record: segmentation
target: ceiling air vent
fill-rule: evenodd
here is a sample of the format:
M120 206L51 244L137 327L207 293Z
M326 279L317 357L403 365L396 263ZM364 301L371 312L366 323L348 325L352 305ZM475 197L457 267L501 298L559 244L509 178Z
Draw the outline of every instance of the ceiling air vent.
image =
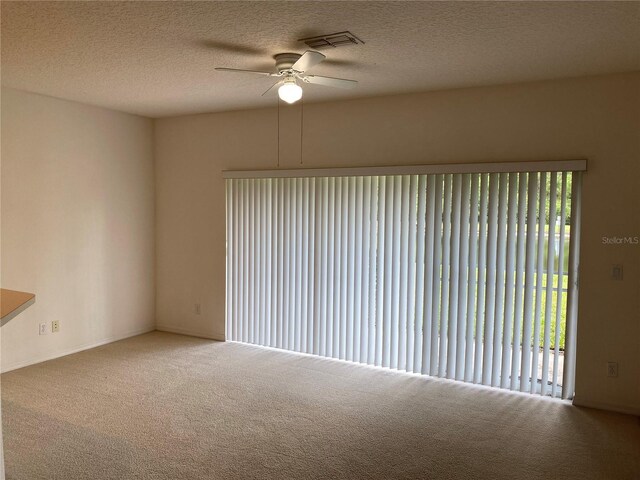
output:
M334 47L332 48L351 45L363 44L365 43L349 31L341 32L305 38L298 41L303 42L311 48L316 50L325 48Z

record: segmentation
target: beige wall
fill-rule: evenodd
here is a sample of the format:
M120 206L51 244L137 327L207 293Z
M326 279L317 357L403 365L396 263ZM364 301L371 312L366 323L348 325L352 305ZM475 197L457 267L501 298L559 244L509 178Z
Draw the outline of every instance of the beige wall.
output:
M640 236L640 74L630 74L449 91L309 105L304 106L304 166L372 165L588 158L590 168L584 179L584 204L576 403L640 412L640 246L603 246L601 236ZM275 168L277 156L276 109L267 109L162 119L156 121L157 297L156 305L158 328L222 339L224 335L225 271L225 202L222 169ZM281 167L299 166L299 106L282 109ZM624 263L624 281L610 280L611 264ZM619 378L606 378L606 361L619 361ZM202 303L202 313L196 316L193 304Z
M4 456L3 443L2 423L1 400L1 383L0 385L0 480L5 480ZM1 195L2 190L1 186L2 156L0 153L0 238L1 240ZM1 360L2 328L0 328L0 372L1 370ZM0 240L0 285L1 287L1 242ZM0 89L0 106L1 104L2 94ZM0 146L1 144L1 127L0 129Z
M36 293L36 303L2 328L2 371L65 354L76 350L154 329L155 321L153 121L148 119L9 89L2 89L1 108L1 246L1 278L3 287ZM49 329L51 320L60 320L61 329L59 333L38 336L38 323L45 322Z

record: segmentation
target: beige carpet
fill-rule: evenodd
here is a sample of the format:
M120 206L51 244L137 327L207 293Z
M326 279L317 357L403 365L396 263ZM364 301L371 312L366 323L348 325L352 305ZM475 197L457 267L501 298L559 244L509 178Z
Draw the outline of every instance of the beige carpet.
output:
M8 480L73 479L436 479L640 479L640 425L635 417L577 408L561 402L438 380L396 373L254 347L155 332L2 375L2 408Z

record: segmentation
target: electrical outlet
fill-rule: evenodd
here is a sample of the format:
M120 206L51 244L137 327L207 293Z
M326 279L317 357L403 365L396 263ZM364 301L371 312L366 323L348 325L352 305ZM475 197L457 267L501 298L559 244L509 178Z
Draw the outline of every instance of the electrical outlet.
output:
M607 376L610 377L617 377L618 375L618 363L616 362L608 362L607 365Z
M59 332L60 328L59 321L52 321L51 324L51 329L52 333L54 333Z
M49 332L47 332L47 327L46 323L40 323L39 326L39 335L45 335Z
M197 302L194 306L194 311L196 315L200 315L201 313L201 305L198 303Z

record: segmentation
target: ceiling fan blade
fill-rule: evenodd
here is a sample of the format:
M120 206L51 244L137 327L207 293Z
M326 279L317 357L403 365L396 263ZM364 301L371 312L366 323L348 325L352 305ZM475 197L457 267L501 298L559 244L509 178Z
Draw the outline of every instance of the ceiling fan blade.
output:
M216 67L215 70L218 71L234 72L239 73L249 73L262 75L269 76L276 76L278 75L271 72L256 71L252 70L236 69L232 68Z
M330 77L311 75L305 75L303 80L309 83L327 86L334 87L343 88L347 88L347 89L356 87L358 82L354 80L345 79Z
M291 68L299 72L304 72L321 62L326 58L323 54L313 51L306 51L292 66Z
M266 90L261 96L264 96L271 91L273 91L271 90L282 82L280 81L278 81L275 83Z

